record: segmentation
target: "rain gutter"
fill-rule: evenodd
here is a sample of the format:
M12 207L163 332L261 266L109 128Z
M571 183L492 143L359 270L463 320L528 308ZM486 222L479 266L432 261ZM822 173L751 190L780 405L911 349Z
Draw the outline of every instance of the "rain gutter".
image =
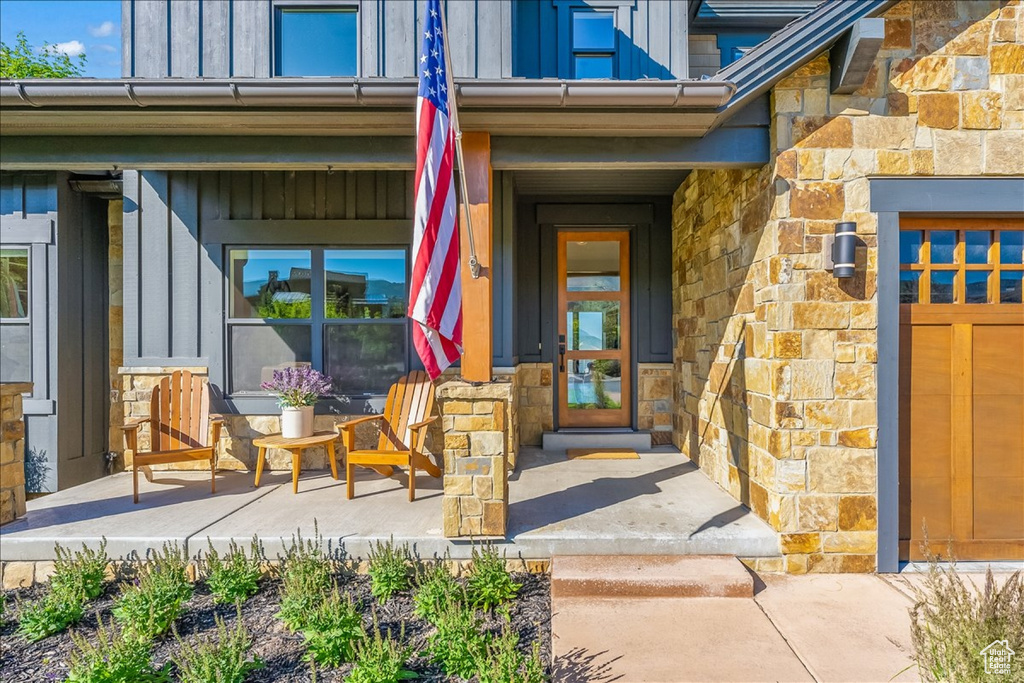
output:
M193 108L206 107L231 108L413 107L418 88L416 79L251 79L112 79L33 79L0 81L0 108L96 107L127 108L162 107ZM474 79L455 83L458 105L470 108L504 107L519 108L572 108L576 107L625 108L685 108L716 109L728 103L737 90L736 85L730 81L696 80L669 81L657 80L632 81L518 80L486 80Z

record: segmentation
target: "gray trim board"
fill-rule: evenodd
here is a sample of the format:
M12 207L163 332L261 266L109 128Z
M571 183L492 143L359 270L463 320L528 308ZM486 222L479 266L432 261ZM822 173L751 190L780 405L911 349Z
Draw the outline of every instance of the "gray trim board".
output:
M0 217L0 243L22 243L26 244L39 243L50 243L53 239L54 220L47 218L24 218L16 216L5 215Z
M869 180L870 210L877 213L878 263L878 328L877 403L878 441L877 483L878 497L878 572L895 572L899 570L899 487L908 483L899 481L899 355L900 343L899 326L898 245L900 216L906 214L983 214L992 215L1024 213L1024 178L875 178Z
M203 240L208 243L281 244L283 234L287 234L289 242L316 244L336 243L343 234L345 244L407 244L411 242L413 222L409 219L390 220L386 219L349 220L343 219L290 219L276 220L218 219L205 222L203 228Z
M830 54L831 78L831 89L834 94L851 94L863 85L870 70L873 66L884 38L885 22L881 17L861 18L853 26L833 47Z

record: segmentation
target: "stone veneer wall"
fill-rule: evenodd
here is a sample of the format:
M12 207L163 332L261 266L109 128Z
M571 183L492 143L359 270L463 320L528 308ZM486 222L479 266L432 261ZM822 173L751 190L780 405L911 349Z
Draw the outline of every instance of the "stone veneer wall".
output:
M1024 10L1020 2L932 0L907 0L886 12L884 44L863 88L850 95L831 95L827 54L820 57L776 85L772 94L772 163L758 170L693 171L675 194L673 212L673 275L676 406L674 433L677 445L719 484L779 532L786 571L873 571L877 544L876 467L877 253L876 218L869 210L869 176L995 176L1024 174ZM822 239L840 220L855 221L865 247L858 250L858 277L838 282L823 266Z
M22 394L32 392L32 383L2 383L0 387L0 525L12 521L26 512L25 482L25 426Z
M494 375L494 381L487 383L468 383L456 378L445 381L438 387L444 434L444 473L443 530L446 537L473 536L505 536L508 515L508 472L513 469L519 441L517 373Z
M673 365L669 363L638 363L638 429L650 431L653 445L664 445L672 443L674 405L673 392Z
M516 369L518 382L519 414L519 426L520 442L524 445L539 446L542 442L542 436L544 432L553 430L553 365L549 363L520 363Z

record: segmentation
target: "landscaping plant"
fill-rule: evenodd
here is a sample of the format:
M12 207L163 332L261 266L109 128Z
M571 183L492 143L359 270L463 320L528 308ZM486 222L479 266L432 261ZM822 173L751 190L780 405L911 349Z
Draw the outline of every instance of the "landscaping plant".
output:
M1024 639L1024 582L1021 571L1014 572L1001 588L997 587L990 568L987 573L984 589L978 589L958 574L952 561L945 569L933 557L922 587L914 587L916 601L911 610L912 623L911 628L914 657L921 675L928 681L966 683L996 680L994 676L985 673L985 661L981 651L995 641L1005 641L1009 648L1019 654L1010 660L1010 672L999 679L1009 681L1024 681Z
M143 639L151 639L167 632L179 615L183 604L192 597L193 588L188 579L186 557L176 544L165 543L161 552L151 552L146 566L140 568L139 576L133 584L124 584L122 594L115 602L113 614L127 634Z
M253 643L242 621L241 607L239 602L236 627L229 630L220 616L214 616L217 629L217 641L201 641L195 646L178 638L180 649L178 654L173 659L178 671L178 679L183 683L242 683L250 671L264 667L263 661L248 657Z
M515 598L521 586L513 581L505 566L505 560L491 544L486 544L482 549L472 548L472 571L467 583L468 594L472 604L488 611Z
M249 555L232 540L228 553L222 557L211 543L203 562L206 575L206 583L213 595L215 603L243 602L258 592L261 575L261 561L263 557L263 550L258 538L254 537Z
M76 647L71 657L67 683L162 683L171 680L168 675L169 664L158 670L151 666L150 642L122 632L116 632L104 625L103 620L99 619L97 643L93 644L83 636L73 632L71 636Z
M318 602L308 616L302 629L305 640L309 658L319 664L334 666L354 660L357 645L365 636L361 616L348 594L343 600L335 587L329 597Z
M474 650L474 664L479 683L543 683L546 679L540 657L539 644L535 643L530 657L525 655L518 649L519 636L507 627L500 636L487 638L484 647Z
M436 623L440 613L449 605L457 602L464 597L464 590L449 570L445 562L439 561L426 565L419 565L417 572L417 587L413 598L414 602L414 613L419 617L431 623Z
M372 635L361 642L356 651L355 666L349 676L345 679L347 683L393 683L418 678L418 674L405 668L406 662L412 653L412 647L403 647L389 637L382 637L379 629L375 627ZM399 641L404 639L404 625Z
M386 542L378 542L371 546L369 560L368 573L371 579L371 592L382 604L395 594L410 589L410 582L411 557L407 543L397 547L391 538Z
M315 540L304 540L300 534L294 538L283 559L280 609L277 615L293 632L302 629L311 612L320 604L329 593L333 584L331 563L324 550L321 536L315 531Z
M458 602L447 605L440 613L436 623L436 631L428 637L427 653L431 661L440 665L446 674L467 679L476 673L479 653L486 648L487 643L481 632L482 621L473 608Z
M48 592L41 600L19 606L19 633L29 641L34 642L60 632L81 620L84 613L84 604L102 594L108 560L104 540L98 550L92 550L83 545L82 551L73 553L58 544L55 548L56 558Z

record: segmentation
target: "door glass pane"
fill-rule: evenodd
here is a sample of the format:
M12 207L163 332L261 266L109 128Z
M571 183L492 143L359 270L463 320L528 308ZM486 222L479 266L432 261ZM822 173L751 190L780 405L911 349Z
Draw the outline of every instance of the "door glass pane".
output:
M618 241L568 241L566 247L567 291L620 291L619 262L619 249L620 245Z
M610 55L577 55L575 58L575 79L609 79L613 78L613 57Z
M1000 236L1000 262L1004 264L1020 264L1024 263L1024 231L1001 231Z
M923 235L922 231L902 231L900 234L900 264L915 264L920 262L920 252L923 240Z
M1000 303L1014 303L1019 304L1023 302L1022 295L1022 283L1024 283L1024 271L1003 271L1000 275Z
M371 319L401 318L405 316L407 304L406 265L404 250L351 250L325 250L325 317L332 319L360 318Z
M17 319L27 318L29 313L28 276L28 266L29 254L28 249L23 248L19 249L5 248L0 250L0 318Z
M931 231L930 235L931 247L931 263L940 264L952 264L954 261L954 254L957 236L956 231Z
M622 392L621 367L619 360L571 359L566 361L567 377L567 404L569 409L621 409Z
M966 303L988 303L988 281L991 271L967 271L965 274L965 283Z
M991 243L991 234L989 231L973 230L965 233L965 247L966 263L971 264L985 264L989 262L989 250Z
M30 325L25 323L15 324L0 324L0 382L24 382L31 381L31 338Z
M232 393L264 392L260 387L261 382L273 380L273 371L288 367L311 364L311 328L307 325L232 325L229 329L230 333L231 371L230 384Z
M900 304L914 304L919 302L919 285L921 272L917 271L900 271L899 296Z
M931 274L931 288L930 292L931 296L930 302L933 304L954 303L954 281L955 273L952 271L933 271Z
M311 252L306 250L264 249L232 249L229 254L230 282L230 318L307 319L311 317Z
M568 343L567 350L603 350L620 348L620 303L616 301L568 301L566 326Z
M406 372L406 354L407 328L405 324L358 323L326 325L324 334L325 372L334 379L336 391L343 395L387 394L389 387Z
M615 48L615 30L614 15L610 12L574 11L572 29L573 33L572 38L574 50L610 50Z
M277 17L276 36L277 66L276 71L278 76L357 76L357 12L349 9L289 8L279 10Z

